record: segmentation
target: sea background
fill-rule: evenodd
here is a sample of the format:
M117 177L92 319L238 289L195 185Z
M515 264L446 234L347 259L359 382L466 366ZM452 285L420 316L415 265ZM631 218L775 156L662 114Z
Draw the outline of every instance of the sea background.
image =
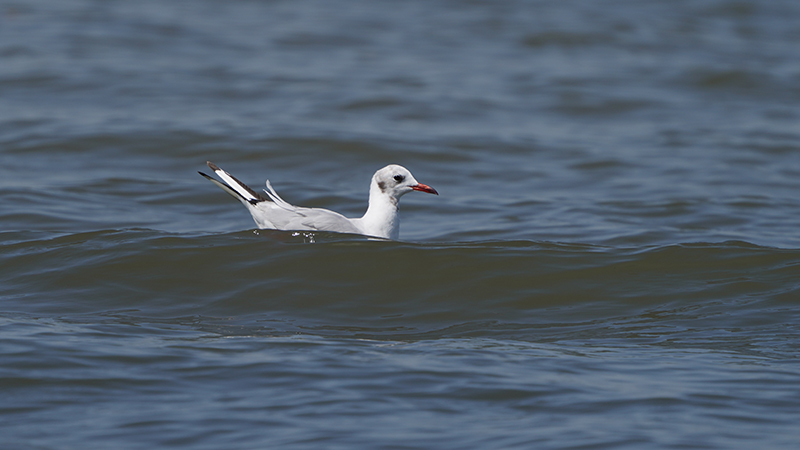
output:
M797 449L800 444L800 3L795 0L422 1L13 0L0 2L0 449ZM267 178L291 204L330 208L355 218L364 213L370 176L385 164L400 163L441 195L409 194L402 199L400 241L374 241L359 236L258 231L244 207L198 175L209 159L258 190Z

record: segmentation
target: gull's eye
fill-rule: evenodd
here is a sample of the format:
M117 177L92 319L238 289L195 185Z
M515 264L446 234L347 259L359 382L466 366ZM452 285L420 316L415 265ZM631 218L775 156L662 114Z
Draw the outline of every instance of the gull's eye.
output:
M400 182L401 182L406 178L402 175L396 175L393 177L395 181Z

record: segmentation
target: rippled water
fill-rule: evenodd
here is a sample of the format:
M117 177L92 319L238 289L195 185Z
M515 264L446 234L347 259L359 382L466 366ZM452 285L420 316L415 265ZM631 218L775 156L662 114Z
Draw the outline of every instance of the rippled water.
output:
M632 2L448 1L439 2L43 1L0 3L0 448L223 448L632 448L796 448L800 443L800 199L800 4L789 0ZM257 189L268 178L286 201L360 216L365 210L369 178L389 162L403 164L441 196L406 195L401 202L401 241L372 241L358 236L258 231L242 206L196 174L210 159Z

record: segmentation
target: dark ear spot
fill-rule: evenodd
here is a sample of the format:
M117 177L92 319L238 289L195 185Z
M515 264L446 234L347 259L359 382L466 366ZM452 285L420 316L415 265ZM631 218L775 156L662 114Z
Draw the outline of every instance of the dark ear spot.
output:
M382 192L385 192L386 188L386 183L382 181L381 181L377 183L378 185L378 186Z

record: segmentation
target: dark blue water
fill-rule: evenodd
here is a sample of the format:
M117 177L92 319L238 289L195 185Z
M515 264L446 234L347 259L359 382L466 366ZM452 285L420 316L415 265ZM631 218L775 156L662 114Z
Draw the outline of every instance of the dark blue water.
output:
M800 77L800 4L792 1L549 2L531 1L364 2L198 1L42 1L0 3L0 447L9 449L270 448L315 449L612 448L793 449L800 445ZM371 241L358 236L257 230L245 208L197 174L210 159L258 190L268 177L282 197L293 204L329 208L354 218L364 213L370 176L388 163L402 164L441 195L407 195L402 199L400 242Z

